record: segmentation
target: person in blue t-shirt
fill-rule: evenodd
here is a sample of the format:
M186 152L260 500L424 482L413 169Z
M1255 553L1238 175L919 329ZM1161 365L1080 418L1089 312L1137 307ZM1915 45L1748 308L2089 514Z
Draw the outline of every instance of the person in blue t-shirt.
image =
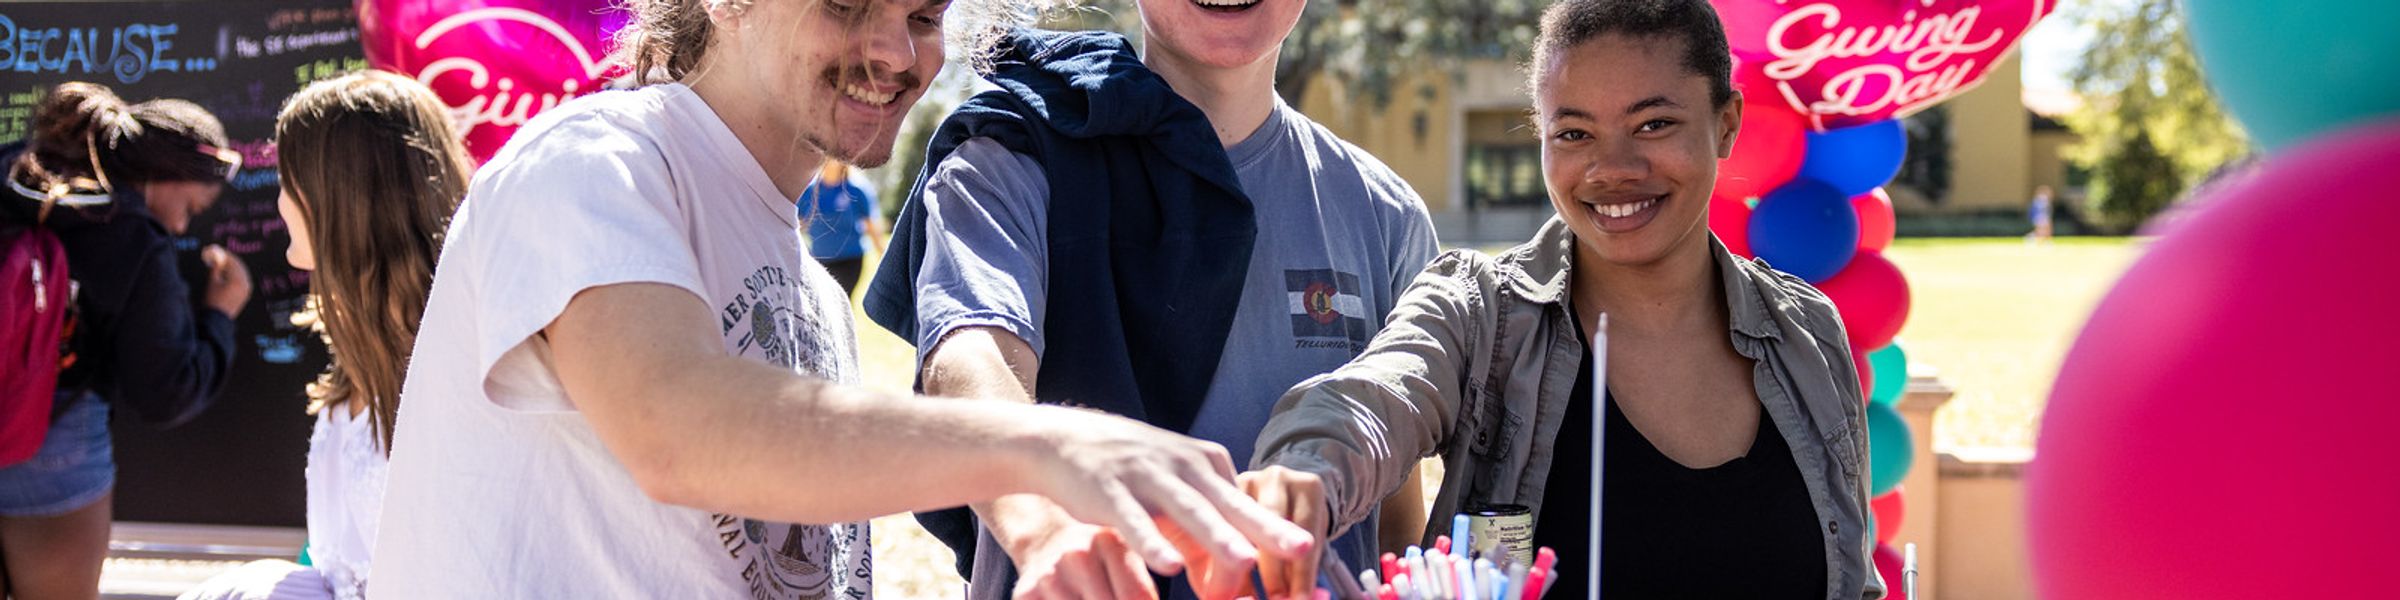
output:
M2053 234L2053 198L2051 188L2045 185L2038 186L2029 206L2028 215L2033 230L2025 238L2030 245L2048 242Z
M811 255L831 273L846 293L854 292L861 276L864 259L870 247L878 249L884 247L886 235L874 192L850 178L848 164L828 159L822 166L818 179L808 187L797 204L800 218L806 223Z
M1433 227L1419 194L1387 166L1287 105L1273 89L1279 49L1304 8L1301 0L1263 0L1225 7L1170 0L1140 1L1145 53L1114 33L1018 30L998 42L985 75L999 88L966 101L932 136L921 181L902 210L890 251L862 301L870 318L917 346L922 390L927 394L1004 401L1060 403L1123 415L1224 446L1228 470L1251 463L1251 447L1279 399L1292 385L1345 364L1363 351L1399 295L1437 251ZM919 520L958 554L970 598L1223 597L1248 594L1249 563L1193 562L1183 578L1155 582L1113 533L1066 517L1039 497L1011 496L973 506L973 522L960 512L922 513ZM1319 544L1354 567L1375 556L1378 530L1359 528ZM1293 553L1258 547L1256 566L1271 572L1305 568ZM1187 532L1189 541L1208 547L1240 541L1232 532Z

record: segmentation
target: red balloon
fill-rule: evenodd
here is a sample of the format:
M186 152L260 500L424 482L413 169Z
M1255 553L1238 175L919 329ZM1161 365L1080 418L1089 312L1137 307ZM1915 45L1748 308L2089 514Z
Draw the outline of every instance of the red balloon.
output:
M2400 398L2391 381L2400 337L2400 280L2384 272L2400 255L2392 237L2399 220L2400 121L2384 121L2299 146L2265 160L2254 175L2196 198L2194 214L2152 244L2101 302L2066 356L2046 409L2027 488L2029 549L2037 591L2044 598L2387 598L2396 590L2388 571L2400 555L2400 476L2390 461L2400 454Z
M607 0L356 0L361 42L370 66L415 77L432 88L448 107L470 153L480 162L497 152L516 129L537 114L571 98L599 90L622 70L605 64L611 36L630 17Z
M1887 600L1907 600L1908 596L1903 576L1905 567L1903 556L1888 543L1878 543L1873 558L1874 566L1883 579L1888 593L1883 597Z
M1881 186L1870 191L1853 197L1851 203L1858 216L1860 231L1860 249L1881 251L1895 239L1896 219L1890 196Z
M1805 156L1807 124L1798 113L1777 103L1745 99L1741 126L1730 157L1719 162L1714 194L1739 199L1760 196L1790 180L1799 170Z
M1910 309L1910 293L1907 282L1898 267L1882 256L1879 251L1860 251L1844 269L1819 284L1818 288L1831 298L1842 318L1852 349L1874 349L1886 345L1900 332Z
M1709 209L1709 228L1727 247L1730 252L1744 258L1752 258L1754 254L1748 243L1748 226L1751 208L1742 198L1719 195L1712 197Z
M1854 370L1857 374L1863 403L1871 403L1873 397L1866 392L1873 389L1873 373L1865 352L1857 347L1853 347L1852 354Z
M1877 542L1888 543L1896 536L1896 532L1901 529L1905 515L1904 485L1875 498L1870 501L1871 511L1876 520L1875 530Z

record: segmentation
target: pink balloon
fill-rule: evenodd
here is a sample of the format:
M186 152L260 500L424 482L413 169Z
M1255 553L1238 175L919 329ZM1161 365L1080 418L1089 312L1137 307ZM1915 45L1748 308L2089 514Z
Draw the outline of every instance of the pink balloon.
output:
M1878 251L1860 251L1844 269L1816 286L1833 301L1843 321L1852 349L1876 349L1888 344L1900 331L1909 313L1911 297L1907 282L1901 271Z
M1793 178L1799 171L1806 153L1806 122L1796 113L1766 99L1746 100L1741 125L1730 157L1720 161L1714 194L1740 199L1760 196Z
M2391 565L2400 559L2400 472L2391 463L2400 453L2400 394L2392 390L2400 337L2400 280L2386 272L2400 255L2391 238L2399 222L2400 121L2384 121L2304 145L2266 160L2255 175L2197 198L2194 214L2150 247L2100 303L2064 360L2042 423L2035 461L2028 468L2028 534L2037 588L2045 598L2359 598L2392 596Z
M1903 577L1905 566L1904 557L1889 544L1879 542L1874 552L1873 559L1874 565L1884 581L1887 591L1885 600L1908 600Z
M1905 508L1904 485L1871 500L1870 509L1876 520L1876 540L1881 543L1890 543L1904 522Z
M1727 246L1731 253L1744 258L1750 258L1755 256L1748 242L1748 226L1751 207L1742 199L1720 195L1711 198L1708 228Z
M362 44L372 67L412 75L432 88L447 104L471 154L480 162L498 151L515 130L539 113L576 96L598 90L622 71L605 65L609 37L628 20L624 11L614 9L612 0L356 0Z
M1725 25L1737 72L1747 97L1774 99L1822 132L1912 114L1977 85L2031 27L2058 5L2054 0L1712 0Z
M1882 251L1895 239L1896 219L1890 196L1881 186L1866 193L1854 196L1851 203L1859 218L1860 232L1860 249Z

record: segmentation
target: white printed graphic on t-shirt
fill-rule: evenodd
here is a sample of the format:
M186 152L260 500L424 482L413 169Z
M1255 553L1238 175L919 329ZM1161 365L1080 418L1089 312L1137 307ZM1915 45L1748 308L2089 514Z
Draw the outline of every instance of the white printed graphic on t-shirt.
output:
M847 306L814 307L809 299L796 296L793 290L802 289L784 267L768 265L760 267L742 280L743 290L719 309L721 332L735 353L760 357L771 364L822 377L839 379L839 355L820 347L802 348L800 340L819 340L818 347L835 340L833 326L847 322L846 316L836 311L846 310ZM802 318L811 312L828 318Z
M853 584L869 580L872 553L861 526L854 523L829 527L775 523L715 513L716 529L729 557L744 564L740 573L753 598L864 599L867 591ZM851 547L859 549L857 557L849 556Z
M800 274L778 265L759 266L740 281L741 290L719 308L721 334L735 354L756 358L778 366L837 381L845 380L844 353L834 348L847 338L836 336L832 326L848 323L846 301L834 306L818 288L833 288L829 276L814 272L817 266L802 264ZM855 523L832 526L785 524L716 513L712 515L719 539L731 559L741 563L741 575L753 598L864 599L869 591L861 585L870 578L870 546L863 526Z

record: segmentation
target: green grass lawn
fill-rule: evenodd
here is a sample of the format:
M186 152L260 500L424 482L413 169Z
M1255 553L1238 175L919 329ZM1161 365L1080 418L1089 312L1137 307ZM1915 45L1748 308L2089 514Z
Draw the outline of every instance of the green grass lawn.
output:
M1907 276L1912 290L1912 310L1899 338L1919 370L1930 369L1958 393L1937 415L1935 446L1939 448L1980 447L2030 448L2052 382L2064 356L2092 309L2146 244L2138 238L2063 238L2035 247L2017 238L1900 239L1886 254Z
M955 573L953 554L905 513L873 519L871 529L874 563L873 596L894 599L958 598L963 594L963 580ZM856 326L862 383L868 387L906 393L914 380L915 356L913 347L870 321L854 304L853 316ZM881 257L879 253L870 254L862 281L871 281Z

